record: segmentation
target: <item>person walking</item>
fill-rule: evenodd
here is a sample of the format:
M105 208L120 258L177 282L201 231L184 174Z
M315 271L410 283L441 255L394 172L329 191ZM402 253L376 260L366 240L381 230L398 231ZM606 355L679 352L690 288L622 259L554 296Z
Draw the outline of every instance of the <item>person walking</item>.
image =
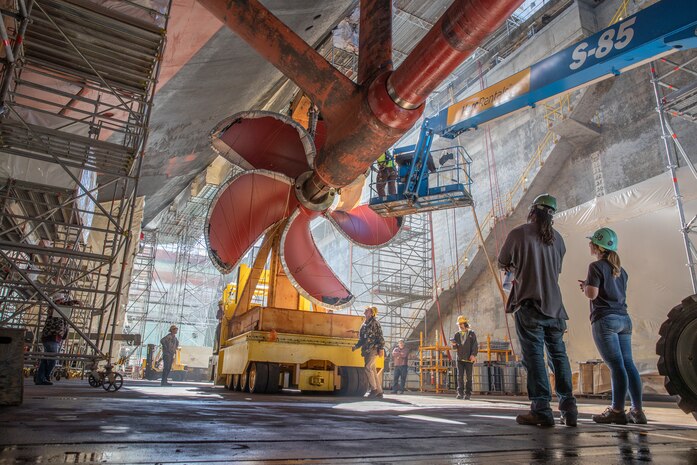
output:
M603 413L591 416L594 422L606 424L625 424L629 421L636 424L646 424L647 420L642 408L642 381L633 360L631 344L632 322L627 310L626 293L628 278L627 272L621 266L620 258L617 253L618 241L616 233L611 228L600 228L589 238L590 254L598 259L590 264L586 280L579 280L581 290L590 301L590 316L593 339L603 360L610 370L612 385L612 404ZM631 399L631 409L625 414L625 399L628 391Z
M545 347L554 368L556 393L558 398L562 424L576 427L578 415L576 400L572 392L572 376L563 336L567 328L568 316L564 307L558 281L566 249L562 237L553 227L553 216L557 208L556 198L548 194L542 194L535 198L530 208L526 224L517 227L510 231L498 255L498 267L514 274L512 287L506 306L506 312L515 314L516 331L520 342L523 362L528 374L527 382L528 394L531 404L529 412L516 416L517 423L524 425L552 426L556 423L550 406L551 392L544 356Z
M456 375L457 383L457 399L461 399L470 400L472 391L472 378L473 366L476 361L476 357L478 353L478 344L476 335L474 331L470 329L469 320L460 314L457 319L459 329L451 339L453 347L456 351L456 355L457 371Z
M45 354L57 354L60 350L61 343L67 336L69 327L67 321L61 316L53 316L54 309L50 306L47 311L47 317L41 335L41 340ZM50 380L51 374L57 362L55 358L42 358L37 373L34 380L36 385L50 385L54 384Z
M161 382L161 386L172 386L167 380L171 370L175 355L179 345L178 340L176 336L178 329L176 325L172 325L169 330L169 333L161 339L163 363L163 368Z
M393 348L392 355L394 370L393 387L391 392L398 394L403 394L408 370L408 358L409 350L406 348L404 339L400 339L397 346Z
M381 378L376 367L376 361L378 356L384 356L384 340L381 327L376 317L378 312L377 307L369 307L365 309L364 313L365 319L359 331L359 341L353 346L352 350L361 349L361 353L364 359L365 372L369 383L370 389L363 397L370 397L383 398L383 392Z

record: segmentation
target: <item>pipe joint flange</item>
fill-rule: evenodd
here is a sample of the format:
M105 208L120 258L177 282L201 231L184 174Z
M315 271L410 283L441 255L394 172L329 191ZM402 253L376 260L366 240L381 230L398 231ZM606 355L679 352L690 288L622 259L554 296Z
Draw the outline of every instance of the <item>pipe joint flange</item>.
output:
M313 171L306 171L296 178L294 186L295 195L301 205L310 210L322 212L330 208L334 202L336 197L336 189L332 187L322 196L318 199L310 199L306 197L304 189L307 181L311 179L313 175Z

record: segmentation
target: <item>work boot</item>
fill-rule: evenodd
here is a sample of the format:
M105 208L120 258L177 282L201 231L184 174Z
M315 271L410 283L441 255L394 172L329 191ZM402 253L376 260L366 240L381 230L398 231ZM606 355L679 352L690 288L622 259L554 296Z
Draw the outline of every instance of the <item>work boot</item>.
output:
M516 422L521 425L548 426L554 426L555 423L554 418L551 412L547 413L543 413L530 411L525 414L521 414L516 417Z
M562 411L561 413L560 424L573 427L577 427L578 415L578 411L577 410L573 411Z
M647 419L643 411L643 410L636 409L632 408L627 415L627 420L632 423L637 424L647 424Z
M615 411L612 407L608 407L602 414L592 416L593 421L600 424L619 424L623 425L627 423L627 417L624 410L620 411Z
M576 427L578 420L578 411L575 398L567 398L560 402L559 408L561 415L560 419L560 423L567 426Z
M369 391L365 393L363 397L366 398L371 398L376 396L377 392L378 391L370 390Z
M463 399L463 395L461 394L457 394L456 397L456 399Z
M378 399L382 399L383 397L383 393L381 392L377 393L376 393L374 397Z

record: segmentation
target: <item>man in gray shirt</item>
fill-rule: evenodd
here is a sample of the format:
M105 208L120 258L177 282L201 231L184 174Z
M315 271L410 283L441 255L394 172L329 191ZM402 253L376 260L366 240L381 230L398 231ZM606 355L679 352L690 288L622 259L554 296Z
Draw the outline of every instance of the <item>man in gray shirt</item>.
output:
M554 426L554 417L550 406L551 392L544 359L545 347L554 368L556 389L562 425L576 426L578 414L575 398L572 393L572 376L564 342L562 338L567 326L568 316L563 305L558 279L562 269L562 262L566 249L561 235L552 228L553 218L557 205L556 198L544 193L535 199L530 210L527 223L510 231L498 257L498 267L513 273L514 280L506 308L506 313L515 313L516 330L521 346L524 365L528 373L527 385L531 406L527 414L518 415L516 421L520 424L529 425Z
M163 364L163 368L161 382L161 386L172 386L168 381L168 377L170 373L172 366L179 344L178 340L176 336L178 329L176 325L172 325L167 335L161 339Z

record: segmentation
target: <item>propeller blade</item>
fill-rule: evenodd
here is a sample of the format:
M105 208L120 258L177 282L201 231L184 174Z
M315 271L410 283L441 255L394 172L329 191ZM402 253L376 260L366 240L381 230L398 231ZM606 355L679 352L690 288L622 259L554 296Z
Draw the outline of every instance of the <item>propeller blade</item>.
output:
M299 292L309 300L314 303L327 308L338 309L348 306L353 302L354 297L330 268L317 248L310 231L310 221L321 214L317 212L308 212L302 209L297 209L290 218L281 239L281 261L288 277Z
M334 223L347 239L360 246L365 247L376 247L383 246L390 242L399 232L403 222L401 217L393 217L385 218L379 215L375 212L366 204L354 208L348 211L341 211L337 210L325 215L330 221Z
M293 179L303 173L312 169L316 152L315 145L306 130L299 124L285 115L263 111L249 111L236 114L220 122L211 133L211 143L215 151L231 162L247 170L260 169L281 173Z
M364 186L367 178L367 173L362 174L354 181L349 185L341 188L339 199L339 202L334 210L348 211L351 210L357 206L361 199Z
M222 273L229 273L239 261L260 237L276 223L288 217L298 205L293 189L293 181L281 174L258 170L245 172L236 176L220 189L209 210L205 232L209 255L216 266Z

